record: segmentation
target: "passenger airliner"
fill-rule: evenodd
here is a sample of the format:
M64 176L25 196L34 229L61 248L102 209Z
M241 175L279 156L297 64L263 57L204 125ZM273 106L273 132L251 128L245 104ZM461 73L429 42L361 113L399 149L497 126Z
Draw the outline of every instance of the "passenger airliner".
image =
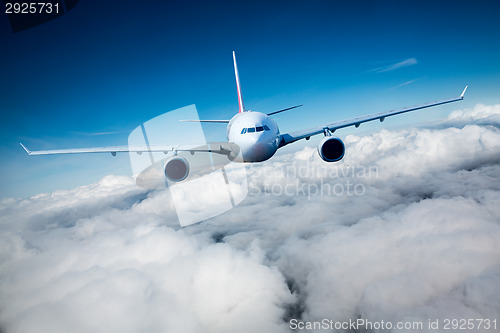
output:
M280 134L277 123L269 116L296 108L300 105L266 114L245 109L244 105L235 54L233 50L233 58L236 81L239 108L238 113L229 120L181 120L185 121L220 123L227 123L227 142L215 143L203 146L183 148L170 146L123 146L92 148L66 149L52 150L30 151L21 143L25 151L30 155L64 154L83 153L98 153L107 152L115 156L117 152L135 152L139 154L143 152L162 152L167 153L172 152L172 156L165 161L164 168L165 177L171 181L176 182L186 179L189 173L189 164L186 158L177 155L177 151L189 151L192 155L196 152L209 152L226 155L230 161L239 162L261 162L267 160L273 156L279 148L302 139L308 140L311 136L321 134L325 136L318 146L318 154L325 162L334 162L339 161L343 158L345 151L344 142L339 138L331 135L338 129L351 126L359 127L363 123L375 120L382 122L388 117L412 111L463 100L467 85L459 97L438 101L417 106L368 115L331 123L309 129Z

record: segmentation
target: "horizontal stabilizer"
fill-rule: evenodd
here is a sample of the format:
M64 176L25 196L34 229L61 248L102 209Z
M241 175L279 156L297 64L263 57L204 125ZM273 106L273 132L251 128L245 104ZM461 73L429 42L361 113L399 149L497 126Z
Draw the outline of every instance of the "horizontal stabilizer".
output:
M302 104L300 105L298 105L284 109L277 111L266 114L269 116L272 115L286 111L296 108L303 106Z
M216 123L229 123L229 120L180 120L178 121L185 122L199 122Z

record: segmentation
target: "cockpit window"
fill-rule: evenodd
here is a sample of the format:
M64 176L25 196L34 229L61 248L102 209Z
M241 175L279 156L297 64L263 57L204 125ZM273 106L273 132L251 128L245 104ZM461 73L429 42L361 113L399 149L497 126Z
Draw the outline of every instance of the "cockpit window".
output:
M266 125L261 125L263 126L259 126L248 128L243 128L241 132L241 134L251 133L258 132L266 131L270 131L269 127Z

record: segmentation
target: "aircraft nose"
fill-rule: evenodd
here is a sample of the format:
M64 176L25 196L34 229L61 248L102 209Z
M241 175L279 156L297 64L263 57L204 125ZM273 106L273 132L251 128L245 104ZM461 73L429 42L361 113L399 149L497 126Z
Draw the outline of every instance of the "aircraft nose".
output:
M247 148L250 148L256 145L259 140L260 135L257 133L249 133L252 135L247 135L242 138L241 143L240 145Z
M242 149L248 152L252 151L255 147L258 141L256 137L249 137L251 138L246 138L246 140L244 141Z

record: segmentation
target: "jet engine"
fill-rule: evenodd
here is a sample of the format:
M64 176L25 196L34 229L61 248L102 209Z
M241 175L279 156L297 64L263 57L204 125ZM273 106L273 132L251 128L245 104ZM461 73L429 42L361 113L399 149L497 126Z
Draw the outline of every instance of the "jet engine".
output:
M344 144L341 139L335 137L327 136L318 144L318 154L324 161L329 162L335 162L340 160L344 157L345 148Z
M187 178L189 171L189 165L188 161L184 158L179 156L174 156L168 160L165 164L164 169L164 173L167 179L173 182L179 182Z

